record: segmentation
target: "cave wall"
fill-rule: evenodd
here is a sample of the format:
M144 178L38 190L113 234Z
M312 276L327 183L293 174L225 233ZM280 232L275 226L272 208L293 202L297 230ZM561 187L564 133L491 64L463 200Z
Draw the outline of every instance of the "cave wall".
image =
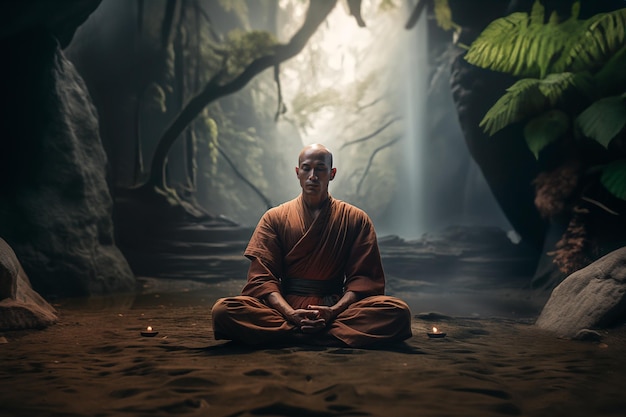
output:
M112 201L106 179L107 160L98 131L98 117L83 81L73 66L64 56L62 47L69 42L74 31L101 2L84 0L54 2L30 1L0 5L2 21L11 21L0 31L0 42L4 56L0 118L0 234L12 247L30 279L34 289L46 296L98 295L135 290L135 278L124 257L115 245L112 217Z

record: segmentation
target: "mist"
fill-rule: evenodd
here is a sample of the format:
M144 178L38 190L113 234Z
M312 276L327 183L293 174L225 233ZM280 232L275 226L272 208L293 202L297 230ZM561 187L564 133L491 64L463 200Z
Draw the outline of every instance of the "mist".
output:
M378 1L362 1L362 13L367 26L359 27L343 6L338 5L297 56L280 66L280 76L283 111L279 112L278 95L271 72L267 70L242 91L220 101L222 110L235 115L241 134L226 136L221 126L218 141L223 155L217 154L205 129L195 127L198 144L198 178L196 198L209 211L247 226L254 226L267 207L260 194L275 206L294 197L300 192L294 171L299 150L309 143L323 143L333 151L338 174L330 189L333 196L359 206L371 216L380 235L397 235L411 240L456 224L496 226L508 232L511 228L494 199L477 166L471 159L460 130L448 83L449 63L455 52L453 45L442 49L443 41L429 39L434 25L425 14L411 31L403 27L411 5L405 4L381 11ZM96 85L114 74L116 90L122 90L119 85L133 82L131 77L150 78L150 72L143 67L150 58L150 33L156 30L162 5L151 1L146 11L153 20L146 20L142 36L132 33L137 14L125 1L109 0L103 3L77 32L66 53L85 74L88 85ZM133 135L133 109L115 106L115 90L107 88L109 98L95 96L96 101L110 100L112 104L100 107L104 143L111 158L113 182L120 186L132 185L132 139L107 130L124 125L125 135ZM242 24L252 30L274 30L278 41L286 41L301 24L306 8L303 2L285 0L278 3L275 24L269 25L267 15L248 13L246 22L225 19L215 22L213 30L223 36L235 27ZM140 134L144 166L150 160L157 139L175 114L176 107L158 111L150 101L150 92L140 94L130 87L119 95L132 95L135 102L148 101L140 111ZM182 140L169 152L168 169L174 183L182 178L185 160ZM203 1L202 6L210 12L215 5ZM124 58L112 66L112 56ZM144 56L136 56L142 46ZM135 36L135 44L126 40Z

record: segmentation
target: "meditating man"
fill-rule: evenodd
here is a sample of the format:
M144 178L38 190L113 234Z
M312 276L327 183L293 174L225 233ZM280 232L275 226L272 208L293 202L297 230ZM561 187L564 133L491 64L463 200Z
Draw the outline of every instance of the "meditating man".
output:
M411 313L406 303L397 298L384 295L385 279L374 227L368 215L357 207L331 197L328 191L329 183L336 175L331 153L324 145L316 144L305 147L299 155L298 165L295 169L302 191L298 197L266 212L258 224L244 253L251 260L247 280L241 295L218 300L212 310L215 339L229 339L253 345L284 344L312 344L316 345L361 347L378 345L388 342L405 340L411 336Z

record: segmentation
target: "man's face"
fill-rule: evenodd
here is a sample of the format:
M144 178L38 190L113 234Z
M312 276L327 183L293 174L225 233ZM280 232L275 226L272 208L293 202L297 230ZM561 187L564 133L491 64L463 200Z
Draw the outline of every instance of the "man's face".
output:
M330 155L325 150L312 148L307 150L301 155L298 168L296 166L296 171L303 193L308 195L315 196L317 195L322 196L328 194L328 183L335 177L336 169L331 167Z

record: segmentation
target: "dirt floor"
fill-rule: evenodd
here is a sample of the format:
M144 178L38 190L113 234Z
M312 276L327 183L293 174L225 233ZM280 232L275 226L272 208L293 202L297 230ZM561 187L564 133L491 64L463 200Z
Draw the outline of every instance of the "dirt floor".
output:
M405 299L413 312L413 337L404 343L377 350L338 348L289 347L255 350L213 339L210 316L211 307L218 297L238 294L244 282L247 263L239 247L216 249L218 244L175 243L149 265L162 276L146 275L140 277L141 288L136 295L54 301L60 322L46 329L0 333L0 417L146 416L279 416L283 417L392 416L479 416L594 417L623 416L626 409L626 326L602 331L602 340L593 342L563 340L532 326L550 292L528 289L533 270L532 259L495 230L450 229L445 236L426 237L417 242L405 242L393 237L381 239L381 250L387 278L387 293ZM447 334L445 338L431 339L427 335L434 325ZM140 333L151 325L159 334L144 338Z
M237 293L242 281L223 282L210 289L191 282L143 279L145 292L138 296L58 302L59 323L44 330L5 332L0 339L0 413L3 417L48 416L300 416L308 417L353 416L482 416L622 416L626 407L623 384L626 379L626 327L604 331L602 342L563 341L532 326L532 318L473 315L446 315L452 295L439 299L439 313L430 315L413 304L413 337L405 343L378 350L342 348L287 347L255 350L213 339L210 323L210 308L218 295ZM426 334L434 325L447 334L445 338L431 339ZM144 337L139 333L150 325L159 333L154 337ZM480 305L480 300L465 304L471 310ZM436 305L435 295L420 299ZM450 312L459 306L450 305Z

